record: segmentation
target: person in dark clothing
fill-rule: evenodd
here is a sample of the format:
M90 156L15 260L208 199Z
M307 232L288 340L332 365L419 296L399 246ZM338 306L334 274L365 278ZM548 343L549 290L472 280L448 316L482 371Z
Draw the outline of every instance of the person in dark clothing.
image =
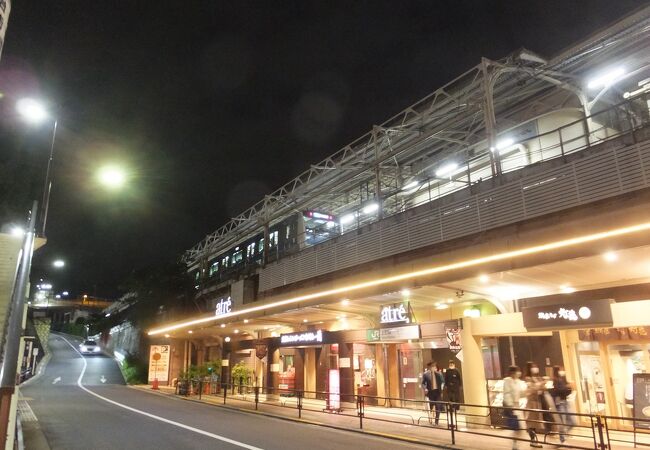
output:
M442 406L439 402L441 401L441 392L443 381L442 375L440 373L437 369L437 364L430 361L427 365L427 369L424 373L422 379L422 386L426 396L429 401L429 408L431 412L435 407L435 425L439 424L440 413L442 410Z
M462 383L460 372L456 369L454 360L450 360L448 368L445 372L444 377L444 388L446 395L446 400L453 403L460 403L460 391ZM454 407L457 411L459 409L459 405L454 405Z

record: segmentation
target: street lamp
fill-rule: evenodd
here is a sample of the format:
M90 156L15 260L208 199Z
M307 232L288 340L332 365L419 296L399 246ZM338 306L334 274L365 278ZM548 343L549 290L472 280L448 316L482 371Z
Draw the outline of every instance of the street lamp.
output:
M65 266L65 262L62 260L56 260L51 264L56 268L63 268Z
M99 182L109 189L119 189L125 184L126 180L126 173L121 167L113 165L109 165L101 168L97 175Z
M39 124L51 118L44 105L40 102L32 98L24 98L16 101L16 109L21 116L29 123L34 124ZM53 123L52 136L50 148L50 153L47 166L44 187L41 218L42 222L42 235L45 235L46 224L49 207L49 200L52 186L52 182L50 178L50 174L53 158L58 120L55 118Z

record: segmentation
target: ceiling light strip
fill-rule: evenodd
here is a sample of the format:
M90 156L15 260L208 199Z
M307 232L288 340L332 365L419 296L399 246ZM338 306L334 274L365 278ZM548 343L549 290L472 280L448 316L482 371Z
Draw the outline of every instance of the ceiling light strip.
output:
M501 253L472 259L449 264L377 279L342 287L299 296L267 304L251 307L221 315L217 317L213 316L199 318L151 330L147 335L155 335L213 321L236 317L283 306L292 305L303 301L316 299L350 292L420 277L479 265L487 263L539 253L566 247L573 246L619 236L650 230L650 222L640 224L553 242L549 243Z

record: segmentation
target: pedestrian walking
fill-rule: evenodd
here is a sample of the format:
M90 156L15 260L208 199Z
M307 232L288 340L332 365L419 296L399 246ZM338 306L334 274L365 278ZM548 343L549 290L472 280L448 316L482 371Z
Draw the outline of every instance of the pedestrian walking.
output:
M560 420L559 433L560 442L564 443L567 435L575 424L575 416L567 414L570 412L569 404L567 398L573 391L572 384L566 380L566 373L561 366L553 366L553 386L552 393L557 411L558 411Z
M522 411L512 408L521 408L521 403L525 401L526 385L521 379L522 372L518 366L510 366L508 370L508 376L504 378L503 393L504 418L506 419L506 426L513 431L513 440L512 449L518 449L518 439L523 438L520 424L523 420L523 416Z
M455 410L459 410L460 396L460 391L462 384L461 374L458 369L456 369L454 360L450 360L449 365L444 375L444 388L446 396L446 400L449 402L456 403L453 407Z
M543 430L543 426L544 422L542 412L533 410L538 410L542 409L542 398L545 387L545 382L540 375L538 366L532 362L528 362L526 366L525 380L526 384L526 406L527 410L525 414L527 430L529 435L531 447L539 448L543 447L539 442L537 434L537 430Z
M442 378L437 369L437 365L433 362L429 362L422 378L422 386L429 403L428 405L430 414L433 414L435 408L435 425L439 425L439 420L441 409L441 400Z

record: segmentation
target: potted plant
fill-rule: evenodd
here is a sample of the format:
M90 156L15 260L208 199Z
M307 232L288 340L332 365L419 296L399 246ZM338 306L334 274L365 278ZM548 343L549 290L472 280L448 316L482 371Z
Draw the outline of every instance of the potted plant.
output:
M247 383L248 378L249 379L251 371L243 362L239 362L233 366L231 370L231 378L234 384L239 384L239 393L241 394L243 390L243 384Z

